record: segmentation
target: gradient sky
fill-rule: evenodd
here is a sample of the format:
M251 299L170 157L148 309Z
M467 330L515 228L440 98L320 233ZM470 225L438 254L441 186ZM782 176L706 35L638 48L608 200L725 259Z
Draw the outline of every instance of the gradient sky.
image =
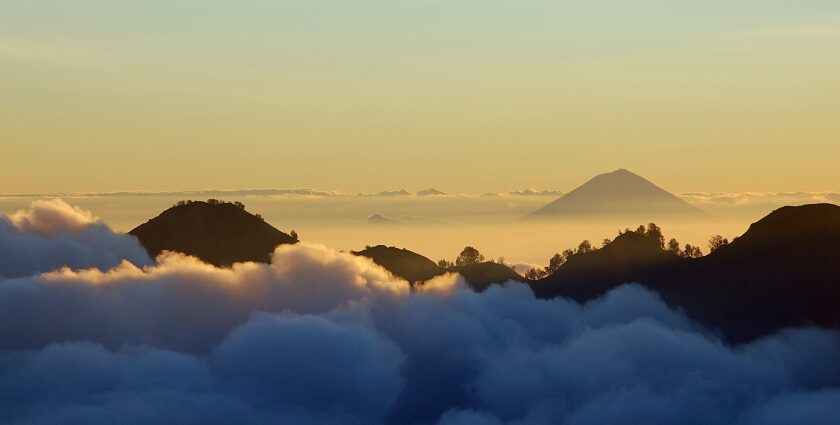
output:
M836 0L638 0L456 0L156 1L77 0L71 1L5 0L0 9L0 193L274 187L307 187L353 191L435 187L450 191L477 192L536 187L568 190L595 174L625 166L672 191L839 190L840 181L840 3Z

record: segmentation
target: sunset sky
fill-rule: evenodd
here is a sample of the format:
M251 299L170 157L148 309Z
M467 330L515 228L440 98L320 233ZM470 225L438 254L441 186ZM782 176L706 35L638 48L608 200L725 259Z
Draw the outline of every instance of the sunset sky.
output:
M559 1L517 0L200 1L26 0L0 3L0 193L192 189L209 188L304 187L350 191L435 188L475 193L532 187L568 190L596 174L625 166L673 191L779 191L840 190L840 1L722 0Z

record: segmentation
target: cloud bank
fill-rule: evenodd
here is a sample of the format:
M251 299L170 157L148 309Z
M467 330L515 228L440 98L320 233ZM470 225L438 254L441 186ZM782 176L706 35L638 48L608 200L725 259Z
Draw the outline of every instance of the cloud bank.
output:
M106 225L94 217L91 213L69 205L60 199L51 201L34 201L30 209L20 211L9 217L0 216L0 276L11 277L21 277L66 266L77 268L88 268L92 267L109 268L117 266L124 258L138 265L150 264L152 260L134 237L115 233Z
M757 210L772 210L783 206L800 205L815 203L840 203L840 193L832 192L753 192L733 193L711 192L685 192L677 195L682 199L693 204L711 211L722 212L742 210L747 212Z
M278 247L270 264L239 264L223 270L179 254L166 254L144 267L125 260L113 268L70 268L0 280L0 423L19 424L123 423L220 424L575 424L837 424L836 411L840 396L840 333L823 329L791 329L742 346L732 348L637 284L625 285L584 306L566 299L538 300L526 286L511 282L474 294L457 275L440 276L419 291L409 292L408 284L367 260L321 246L302 244ZM42 236L44 226L22 227L12 224L20 235L47 238L70 234L65 227ZM61 214L77 214L62 207Z
M476 195L465 193L449 193L433 188L423 189L412 192L405 189L393 190L387 190L376 192L345 192L330 190L319 190L308 188L288 189L268 188L266 189L210 190L165 191L161 192L139 191L103 192L57 193L48 194L38 193L12 194L0 194L0 198L9 197L34 197L38 198L46 196L51 197L124 197L134 196L143 197L176 196L185 197L244 196L278 196L311 198L320 197L379 197L412 196L417 197L438 196L472 197ZM493 192L494 195L527 196L561 196L563 192L554 190L529 189L497 193Z

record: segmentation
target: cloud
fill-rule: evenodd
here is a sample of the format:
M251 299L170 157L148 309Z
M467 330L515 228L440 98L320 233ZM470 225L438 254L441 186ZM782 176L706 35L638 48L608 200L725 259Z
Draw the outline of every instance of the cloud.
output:
M217 351L206 357L143 347L126 347L113 352L93 343L53 344L41 350L0 354L0 419L4 423L29 424L122 423L227 424L231 423L326 424L361 424L379 421L400 388L399 353L389 342L361 327L333 324L317 318L290 318L257 317L234 333Z
M279 197L302 198L337 197L355 196L357 194L346 192L317 190L309 188L288 189L268 188L252 188L254 189L214 190L157 191L129 191L107 192L75 192L44 194L40 193L14 194L0 194L0 198L25 197L67 197L80 198L95 197L99 198L122 197L162 197L205 198L238 196L243 197Z
M380 226L403 225L420 225L443 224L450 224L446 220L415 216L407 215L401 215L394 217L390 217L380 214L374 214L367 217L366 224L370 226Z
M400 369L404 356L396 345L369 327L353 323L337 323L318 316L285 317L259 313L230 335L214 354L215 366L232 381L232 385L243 385L256 393L270 394L270 403L280 400L289 406L315 412L330 412L330 416L375 420L385 416L403 385Z
M558 197L563 196L564 192L556 190L542 190L532 189L527 189L507 192L507 194L513 196L547 196Z
M840 390L832 389L830 390L801 393L794 392L780 395L773 398L748 412L745 422L750 425L782 425L795 423L799 424L828 425L836 423L836 415L832 414L832 406L837 406L840 401Z
M475 294L454 274L437 277L426 289L410 292L407 284L366 259L314 244L277 247L270 264L245 263L223 270L179 254L167 253L143 268L126 261L112 269L65 270L0 280L0 422L14 424L126 423L223 424L389 424L492 425L621 423L626 424L709 424L836 423L836 406L840 399L840 332L823 329L789 329L742 346L731 347L639 285L628 284L584 305L565 299L538 300L527 286L512 282Z
M318 245L299 244L292 248L280 245L275 252L272 264L250 263L235 264L231 269L221 269L180 254L167 253L158 258L158 264L140 269L127 261L109 271L94 269L75 271L67 268L42 275L6 281L0 287L0 349L39 348L55 341L91 341L113 348L126 344L138 344L195 352L206 351L218 343L235 327L243 323L256 311L311 313L324 313L344 303L375 296L406 296L409 283L397 279L365 258L337 252Z
M62 233L76 233L95 224L97 220L92 213L70 205L59 199L49 201L39 200L33 201L29 210L18 211L11 217L11 221L20 231L31 232L44 236L49 236Z
M56 197L86 198L91 197L101 198L120 197L181 197L185 198L232 197L275 197L304 198L339 197L360 197L364 198L375 197L397 197L420 198L432 196L441 197L460 197L473 198L479 195L467 193L449 193L433 188L423 189L412 192L405 189L380 191L376 192L345 192L330 190L322 190L307 188L290 189L272 188L254 188L248 189L221 190L217 189L174 191L137 191L38 193L0 194L0 198L33 198ZM556 190L544 190L528 188L526 189L498 193L494 192L483 194L493 196L562 196L564 192Z
M742 210L751 212L757 210L770 210L790 205L801 205L813 203L840 203L840 194L833 192L753 192L733 193L711 192L685 192L677 195L682 199L700 207L720 211L729 211Z
M0 276L11 277L20 277L52 270L64 266L79 268L97 267L102 268L112 268L125 259L139 265L151 264L151 260L137 240L132 236L117 234L87 211L71 206L60 200L33 202L30 209L17 212L10 217L0 216Z

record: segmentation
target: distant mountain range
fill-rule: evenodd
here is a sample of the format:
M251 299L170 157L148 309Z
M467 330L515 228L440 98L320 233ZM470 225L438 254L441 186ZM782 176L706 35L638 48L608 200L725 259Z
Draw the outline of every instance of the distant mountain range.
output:
M706 215L703 211L691 205L640 176L625 169L620 169L613 172L598 175L570 192L527 216L528 219L567 217L594 218L601 217L617 217L650 221L670 217L701 217Z
M179 203L128 233L138 238L151 257L155 257L165 250L179 252L194 256L208 263L225 268L237 262L270 262L270 257L277 245L297 243L297 239L275 228L262 220L260 216L249 213L240 203L191 201ZM493 283L511 280L522 281L526 280L509 267L491 262L447 269L442 268L427 258L407 250L379 245L352 254L370 258L397 276L413 283L420 282L448 272L460 273L475 289L483 289Z
M516 281L527 283L538 296L544 298L563 296L582 302L589 301L622 284L636 282L658 292L668 303L685 311L693 318L721 332L732 342L749 341L785 327L813 324L832 327L840 327L840 206L828 203L778 209L749 227L746 233L704 257L693 259L680 257L663 249L659 241L637 232L625 232L601 249L573 255L550 276L536 281L527 280L506 265L488 262L459 267L443 268L428 258L409 250L381 245L367 248L352 254L366 257L416 286L433 277L449 272L460 273L472 288L481 292L492 284ZM276 245L298 242L295 238L274 228L239 205L224 203L191 202L173 207L130 232L138 238L150 255L155 256L164 250L184 252L219 267L243 261L268 262Z
M381 214L376 214L369 216L366 220L367 225L389 225L398 224L399 222L398 220L386 217Z
M446 195L447 193L436 189L434 188L428 188L430 189L421 190L417 191L416 194L418 196L427 196L442 195Z

